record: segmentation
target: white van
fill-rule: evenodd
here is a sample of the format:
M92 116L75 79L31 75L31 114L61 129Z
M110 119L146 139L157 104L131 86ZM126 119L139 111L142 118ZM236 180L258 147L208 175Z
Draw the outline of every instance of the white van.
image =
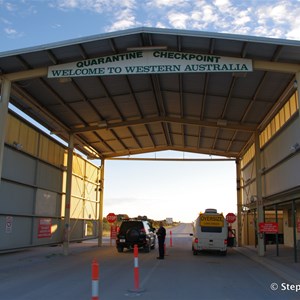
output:
M228 225L228 224L222 213L218 214L216 209L206 209L204 213L200 213L198 217L195 221L193 225L193 234L190 235L193 236L192 249L194 255L197 255L201 251L220 251L221 255L226 255L227 251Z

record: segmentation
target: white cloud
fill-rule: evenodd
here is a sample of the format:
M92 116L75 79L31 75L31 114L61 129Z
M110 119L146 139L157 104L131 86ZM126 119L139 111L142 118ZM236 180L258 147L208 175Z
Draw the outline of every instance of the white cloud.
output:
M108 18L104 31L112 31L141 26L147 26L152 27L202 30L216 32L224 32L249 35L258 35L282 38L299 38L299 25L297 20L300 13L300 5L298 0L281 0L267 1L253 0L249 1L227 0L122 0L52 0L51 7L66 11L75 10L90 11L100 15L104 18Z
M7 37L11 39L13 39L23 36L23 33L19 32L15 29L11 27L5 27L3 30Z
M50 3L49 2L49 6L53 8L57 8L63 10L73 10L75 9L91 11L97 13L104 13L114 11L112 12L118 11L122 11L123 7L130 8L134 8L135 6L135 0L121 0L123 1L115 0L56 0Z
M165 28L187 29L208 31L215 32L224 32L236 34L253 35L282 38L300 39L300 22L298 17L300 14L300 0L275 0L271 1L251 0L246 1L232 0L115 0L64 0L34 1L30 0L12 1L8 1L0 0L0 5L6 12L5 19L0 19L3 26L7 28L12 36L13 28L17 28L15 19L22 17L23 20L33 14L41 13L45 6L68 13L68 17L71 18L74 12L89 12L93 18L100 16L102 24L107 23L98 29L104 31L113 31L142 26ZM58 22L53 24L52 28L59 28Z
M141 25L136 19L135 10L134 12L133 5L132 6L133 1L127 1L127 3L122 3L122 5L119 5L117 9L116 9L110 22L112 25L108 27L107 28L108 31L120 30L132 27L137 27Z
M180 8L188 6L190 2L194 2L193 1L181 0L150 0L152 1L147 1L146 5L150 7L163 8L175 7Z
M291 26L290 30L288 30L287 34L286 32L286 36L289 40L290 39L300 40L300 20L298 17Z
M269 14L269 18L273 19L274 22L279 23L286 23L287 19L286 17L289 13L289 8L282 4L280 4L274 7L270 7L267 11L268 16Z
M155 25L155 27L160 28L166 28L167 26L165 24L160 21L158 21Z
M75 8L79 7L81 1L75 0L61 0L63 1L58 1L58 7L61 8Z
M114 31L121 30L132 27L138 24L135 21L134 17L129 17L125 19L121 19L114 21L112 26L107 27L108 30L110 31Z
M51 27L54 29L56 29L61 28L61 24L55 23L57 24L53 24Z
M75 10L90 11L100 15L107 19L107 23L112 24L105 27L106 31L112 31L124 29L132 27L139 26L139 24L136 20L136 16L135 9L138 5L138 1L134 0L77 0L56 0L48 5L52 8L56 8L65 11Z
M255 12L255 17L259 26L254 27L254 31L258 34L264 36L275 37L279 38L300 39L300 23L299 19L300 9L299 1L278 1L272 5L263 5L258 8Z
M5 2L5 0L3 3L5 7L5 9L11 12L17 10L17 6L13 3L9 2Z
M219 17L213 6L209 5L205 5L204 7L203 5L203 13L202 20L207 23L211 23L213 24L219 21L220 18Z
M213 1L214 6L218 7L219 10L225 12L227 12L231 10L231 2L228 0L217 0ZM210 2L209 0L208 2Z
M0 18L0 20L3 24L7 25L11 25L12 23L12 22L4 18Z
M14 29L10 28L4 28L5 33L9 35L16 35L17 33L18 32Z
M190 18L189 15L183 13L175 12L170 12L167 16L169 23L174 27L180 29L186 29L187 27L187 22L189 19Z
M247 23L251 22L251 16L250 16L248 11L242 11L237 14L235 19L233 20L233 24L238 26L245 25Z

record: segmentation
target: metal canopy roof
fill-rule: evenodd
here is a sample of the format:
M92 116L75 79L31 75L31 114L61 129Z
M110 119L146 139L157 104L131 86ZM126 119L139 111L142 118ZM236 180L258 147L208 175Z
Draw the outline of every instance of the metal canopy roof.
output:
M105 158L165 150L174 150L217 155L228 157L239 157L246 149L256 130L262 129L263 123L273 116L287 98L294 90L295 73L300 71L300 42L293 41L191 31L145 28L139 28L106 34L0 54L0 68L3 76L13 81L10 101L19 108L63 139L68 140L70 132L75 134L77 148L91 156L86 146L92 147L99 156ZM43 69L53 65L127 52L128 47L164 46L173 51L207 54L252 59L254 71L247 73L196 73L127 75L92 77L80 77L69 79L48 79Z

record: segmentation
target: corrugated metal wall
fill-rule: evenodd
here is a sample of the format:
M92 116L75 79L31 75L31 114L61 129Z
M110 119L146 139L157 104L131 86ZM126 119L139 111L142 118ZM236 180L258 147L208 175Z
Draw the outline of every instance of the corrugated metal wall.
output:
M291 209L293 200L298 200L295 202L296 212L295 216L297 224L296 239L300 241L300 233L299 229L300 219L300 203L299 199L300 191L300 178L299 174L300 160L300 150L295 148L300 147L299 115L288 121L264 146L261 150L260 156L261 160L262 193L265 200L263 205L268 206L266 209L275 209L273 202L277 204L279 210L283 211L284 223L283 229L284 233L284 241L285 245L293 246L293 225L289 221L287 217L288 213ZM243 193L243 204L247 205L251 204L251 199L255 204L256 199L252 197L256 195L256 177L255 162L253 158L247 165L243 167L242 172L243 183L242 187ZM242 225L246 228L245 221Z
M263 197L268 197L300 186L300 177L298 176L300 164L300 152L292 149L293 145L297 144L300 145L299 118L299 117L292 119L286 126L265 145L261 151L262 182L263 190ZM256 195L256 185L255 178L256 180L255 161L251 160L242 170L243 186L243 199L245 204L249 203L251 195Z
M63 225L65 202L65 187L67 152L66 148L25 121L13 115L9 115L9 122L6 136L2 176L0 188L0 251L10 249L57 243L61 243L63 239ZM100 169L75 153L73 157L71 211L71 224L70 241L80 240L97 237L100 193L99 189Z

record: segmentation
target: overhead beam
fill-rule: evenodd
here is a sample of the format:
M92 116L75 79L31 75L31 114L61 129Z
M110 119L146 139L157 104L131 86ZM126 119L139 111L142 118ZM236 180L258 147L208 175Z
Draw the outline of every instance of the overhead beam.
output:
M34 109L39 113L41 117L46 119L50 124L55 124L55 128L48 128L52 134L56 135L63 140L68 141L69 134L71 133L68 127L67 127L47 110L36 101L32 96L27 93L22 89L15 84L11 87L11 98L21 99L29 107L33 110ZM80 147L76 146L78 150L87 155L90 155L84 148L84 146L89 146L88 142L78 135L75 135L74 137L76 145L81 145ZM22 109L24 113L30 116L29 112ZM100 153L98 157L103 157ZM105 142L101 140L102 144ZM104 145L107 147L109 145Z
M298 72L300 72L300 64L280 63L276 62L264 61L257 60L253 60L253 69L256 70L269 71L274 72L289 73L294 74Z
M194 120L185 118L167 117L154 117L152 118L148 118L133 120L119 122L113 123L108 123L107 126L102 126L96 125L79 128L75 128L71 129L72 133L77 133L93 131L101 129L111 129L123 127L135 126L148 124L165 122L166 123L175 123L185 125L191 125L204 127L221 128L236 130L250 132L254 132L256 128L254 125L244 125L237 122L231 122L227 124L221 125L217 124L218 121L208 121Z
M165 145L166 146L161 146L153 148L154 147L149 147L141 149L129 150L118 151L113 154L108 154L107 156L104 152L102 156L106 159L117 157L133 155L142 154L153 152L157 152L161 151L170 150L182 152L189 152L195 154L195 153L202 154L213 155L231 158L236 158L239 154L235 152L229 152L225 153L222 151L213 150L209 149L202 148L182 147L167 146Z
M2 77L12 82L24 80L28 80L30 79L42 77L46 77L48 72L48 68L46 67L42 68L40 68L24 71L6 74L3 74Z
M234 161L237 159L233 158L215 158L217 159L210 158L204 159L206 158L198 158L200 159L194 158L146 158L128 157L111 157L113 158L108 158L105 160L127 160L146 161L163 161L190 162L198 162L203 161L207 162L207 161L211 162L226 161Z

